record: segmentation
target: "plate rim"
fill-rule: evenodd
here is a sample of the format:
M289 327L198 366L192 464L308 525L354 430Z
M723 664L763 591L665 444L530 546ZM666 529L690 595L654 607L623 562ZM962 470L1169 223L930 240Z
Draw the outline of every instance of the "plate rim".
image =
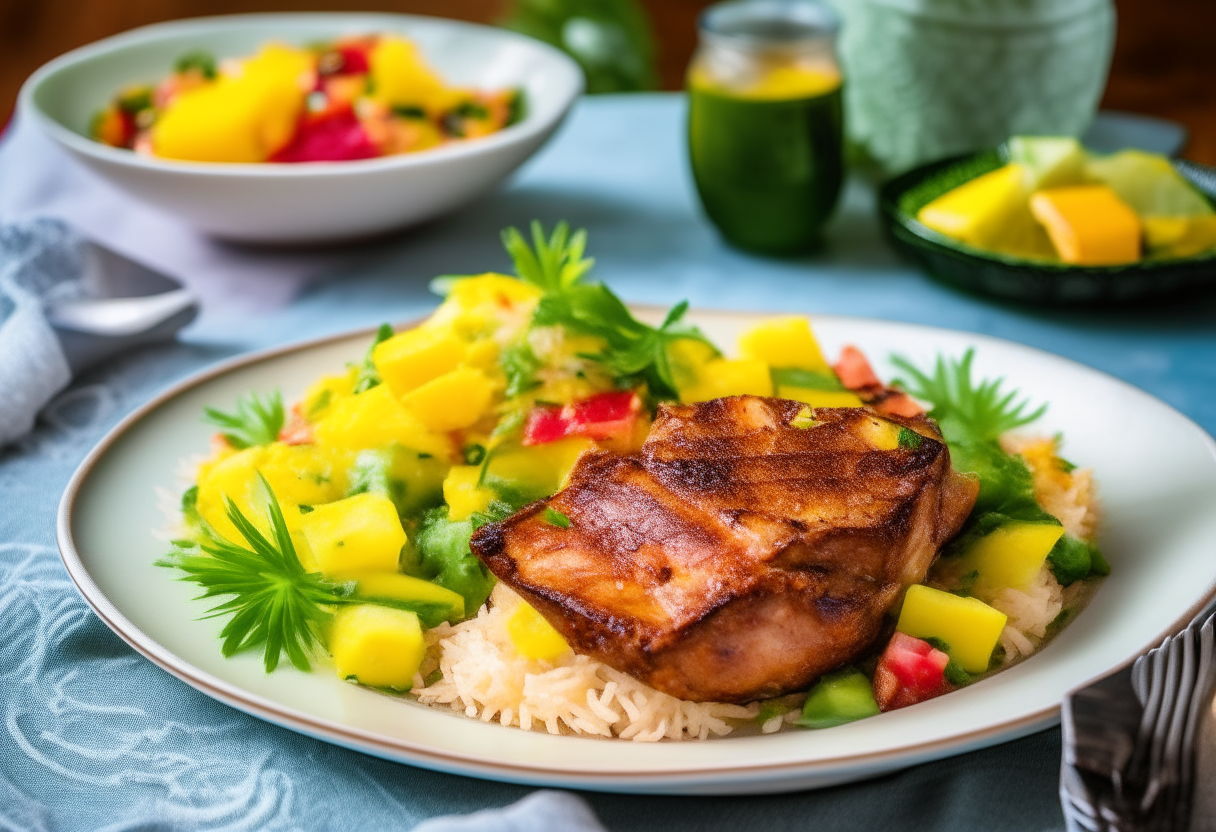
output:
M833 771L841 777L810 785L809 789L866 777L865 770L894 761L885 771L926 762L979 748L994 735L1001 744L1059 724L1061 703L986 727L925 742L908 743L884 749L823 759L709 768L670 768L659 772L580 769L576 771L529 762L506 762L482 755L443 751L310 715L213 676L174 654L127 618L99 587L82 560L71 531L75 502L92 471L113 445L156 409L210 380L267 360L375 333L377 327L371 325L241 353L198 370L164 388L120 420L93 447L76 468L63 491L56 513L56 541L62 563L78 592L102 622L134 650L176 678L217 701L278 726L379 757L461 775L532 785L561 785L605 791L664 791L663 787L690 793L681 784L705 787L723 783L747 785L776 776L785 776L756 791L779 791L809 787L801 780ZM1156 396L1106 372L1042 348L986 334L894 319L845 315L798 313L810 318L845 323L886 323L1013 346L1080 367L1165 408L1194 428L1216 460L1216 440L1193 419ZM1203 595L1127 659L1079 683L1072 690L1082 688L1127 666L1139 655L1186 627L1196 614L1216 598L1216 574ZM761 310L734 310L699 307L690 312L729 318L753 319L783 313ZM663 314L664 306L629 303L630 311ZM395 332L416 326L427 318L419 316L394 325Z

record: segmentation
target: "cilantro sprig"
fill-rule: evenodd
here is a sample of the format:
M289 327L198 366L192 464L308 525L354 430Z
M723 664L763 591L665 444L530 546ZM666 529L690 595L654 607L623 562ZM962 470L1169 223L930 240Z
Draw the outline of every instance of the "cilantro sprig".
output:
M263 398L254 393L239 397L235 411L229 413L210 407L204 408L204 420L221 428L221 434L228 444L238 450L272 443L277 439L285 421L285 412L281 393L277 390Z
M503 231L503 242L514 263L516 275L522 280L539 288L543 293L533 313L532 324L536 326L560 326L573 333L601 338L607 345L602 352L580 356L601 364L622 388L645 382L652 396L662 400L678 397L669 354L670 344L681 339L692 339L714 347L698 328L682 320L689 306L686 300L673 307L658 328L653 327L635 319L624 303L605 284L584 279L595 261L584 257L587 233L582 229L571 234L565 221L558 223L546 239L542 224L535 220L531 226L532 245L514 226Z
M332 606L343 603L350 588L326 581L319 573L307 573L299 561L279 503L261 473L258 478L269 497L267 514L271 529L270 536L264 535L230 499L225 498L226 515L248 545L241 546L211 532L199 543L178 540L173 551L156 565L176 568L185 573L180 579L198 584L204 591L200 599L229 595L233 597L209 609L204 618L232 616L220 633L224 657L262 646L265 671L273 672L284 653L296 668L307 671L310 667L309 657L323 641L323 628L330 619Z

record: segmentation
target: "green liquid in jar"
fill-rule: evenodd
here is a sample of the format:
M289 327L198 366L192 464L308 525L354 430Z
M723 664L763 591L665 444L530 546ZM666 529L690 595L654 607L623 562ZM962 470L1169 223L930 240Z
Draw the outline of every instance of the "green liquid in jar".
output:
M820 242L822 228L837 203L843 176L842 102L840 85L818 95L783 99L738 96L704 88L694 82L690 86L689 140L692 171L705 210L727 240L741 248L769 254L794 254L813 248Z

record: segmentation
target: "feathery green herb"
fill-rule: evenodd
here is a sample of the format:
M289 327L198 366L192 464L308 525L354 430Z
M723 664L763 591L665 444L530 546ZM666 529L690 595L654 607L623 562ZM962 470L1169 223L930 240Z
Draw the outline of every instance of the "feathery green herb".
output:
M961 360L948 360L939 355L931 377L900 356L892 356L892 363L909 377L895 382L914 396L930 403L932 407L930 414L940 425L944 435L949 441L964 442L996 440L1003 433L1034 422L1046 412L1046 403L1030 412L1028 399L1017 400L1019 393L1016 389L1006 392L1002 390L1003 378L983 380L977 384L971 378L974 349L968 349Z
M380 325L373 340L366 353L363 360L358 366L358 371L353 389L354 394L360 393L370 389L380 384L382 380L372 358L374 350L378 345L391 337L394 333L392 326L388 322Z
M572 523L569 517L560 511L551 507L546 507L543 516L544 521L548 524L552 526L564 529L570 528Z
M516 228L508 228L503 234L504 245L514 261L516 273L521 279L541 289L543 294L533 314L532 324L536 326L561 326L574 333L602 338L607 346L602 352L582 356L602 364L622 388L645 382L652 396L661 399L676 398L677 393L668 351L670 344L678 339L691 339L713 346L695 326L682 322L689 303L682 302L671 309L660 326L655 328L636 320L622 301L603 284L584 280L594 261L583 257L586 241L584 229L571 234L566 223L558 223L546 240L541 223L533 221L531 246Z
M285 413L281 393L275 390L263 399L254 392L239 398L235 412L229 413L210 407L204 408L204 420L221 428L221 434L227 443L237 450L268 444L276 441L285 421Z
M199 599L230 595L230 599L210 609L204 618L232 616L221 632L223 656L262 646L266 672L275 670L283 653L297 669L309 670L309 656L322 642L322 632L331 615L330 607L344 602L348 589L324 580L319 573L306 573L298 558L278 502L265 479L258 476L269 497L268 514L272 534L267 538L230 499L225 499L227 515L248 546L240 546L212 533L194 548L185 541L175 541L175 550L156 564L183 570L183 580L198 584L204 590Z

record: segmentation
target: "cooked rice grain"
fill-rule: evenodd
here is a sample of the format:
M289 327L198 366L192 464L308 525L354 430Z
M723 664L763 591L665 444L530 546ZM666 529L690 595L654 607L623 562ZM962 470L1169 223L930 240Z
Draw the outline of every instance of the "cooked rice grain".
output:
M506 621L521 599L501 583L475 618L454 626L446 624L427 632L431 669L437 665L443 676L432 685L414 687L420 703L445 706L472 718L556 734L580 734L651 742L663 739L700 739L728 734L734 727L728 720L755 718L759 706L687 702L660 692L631 677L586 656L569 653L553 662L528 659L517 653L507 634Z

